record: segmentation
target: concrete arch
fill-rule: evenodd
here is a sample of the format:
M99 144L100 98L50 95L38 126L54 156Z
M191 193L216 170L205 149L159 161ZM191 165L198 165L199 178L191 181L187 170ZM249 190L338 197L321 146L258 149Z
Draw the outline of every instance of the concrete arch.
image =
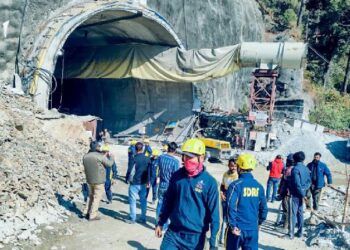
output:
M89 3L82 3L71 6L56 15L46 23L43 30L38 37L33 47L31 54L28 56L27 61L33 61L36 68L38 69L34 75L30 88L30 94L32 94L38 106L43 108L47 108L50 94L50 87L48 82L40 76L39 71L47 71L53 74L56 64L57 58L62 48L71 34L81 25L90 19L97 15L105 12L118 11L127 12L131 14L141 13L141 18L143 18L151 23L156 24L156 26L149 27L148 37L152 36L152 31L154 34L154 39L159 39L161 44L174 47L177 46L183 48L183 44L170 25L161 15L154 11L140 5L123 2L114 2L110 3L102 2L91 2ZM161 29L162 32L156 32L156 29Z

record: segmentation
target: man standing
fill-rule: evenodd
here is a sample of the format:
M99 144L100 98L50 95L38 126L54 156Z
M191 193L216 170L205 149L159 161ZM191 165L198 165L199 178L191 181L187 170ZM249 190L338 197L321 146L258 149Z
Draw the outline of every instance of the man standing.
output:
M320 161L321 157L321 153L317 152L314 155L314 160L307 165L308 169L310 170L311 176L311 186L307 193L307 203L306 205L308 209L311 209L311 204L310 200L312 195L313 205L313 210L318 210L318 207L322 189L325 185L324 176L328 177L327 178L327 185L332 184L332 176L330 171L326 164Z
M128 148L128 167L127 169L131 168L131 166L134 162L134 158L136 154L135 147L135 146L137 142L137 141L133 139L129 142L130 144ZM127 183L127 178L125 180Z
M184 167L175 172L171 178L161 211L158 224L155 230L156 237L162 237L162 228L167 221L169 217L171 222L160 247L161 250L179 249L196 250L202 250L205 244L206 234L210 227L211 236L209 241L210 245L210 249L217 249L217 236L220 221L219 214L219 200L218 189L216 181L205 169L203 165L205 154L205 145L200 139L189 139L182 146L183 161Z
M146 198L148 197L149 191L152 187L152 204L156 204L155 203L157 199L157 192L158 188L157 177L159 170L159 156L161 155L161 151L157 149L153 149L155 150L152 150L152 155L149 170L149 184L147 188L147 193Z
M230 159L228 163L228 171L226 171L223 175L222 182L220 188L220 193L222 208L223 221L222 221L220 233L220 239L219 243L224 245L224 231L225 233L224 227L227 222L228 222L227 217L227 208L226 197L226 193L230 184L239 177L238 174L237 170L237 166L235 162L237 160L238 156L238 155Z
M291 195L291 211L292 219L290 224L289 233L289 238L293 240L294 236L298 237L302 237L303 233L303 226L304 222L303 213L303 200L306 195L307 190L309 189L311 184L310 173L308 169L303 163L305 156L304 152L300 151L293 154L293 160L295 165L292 170L291 175L291 185L290 189ZM297 224L298 228L296 235L294 234L294 228Z
M107 200L107 204L111 204L112 202L113 195L112 192L112 179L117 179L117 167L115 162L114 160L112 167L106 167L106 171L105 190ZM107 143L103 144L101 149L103 153L107 156L108 159L112 159L110 157L110 148L109 144L105 144Z
M270 171L268 180L267 184L266 197L267 201L271 201L272 204L276 199L276 196L278 188L281 178L284 165L281 155L277 155L275 159L271 162L270 162L268 167L266 169ZM270 195L271 187L273 187L273 190L271 199L270 200Z
M142 223L146 223L146 219L147 201L146 196L147 190L146 186L148 182L148 167L150 162L150 158L146 157L143 152L143 145L141 142L137 142L135 146L136 151L136 155L134 156L132 164L130 164L126 175L126 179L130 184L128 193L129 197L130 211L129 219L127 222L131 224L135 223L136 217L136 198L138 195L140 199L141 209L141 216L139 222Z
M89 200L85 209L84 213L87 219L91 221L101 219L97 216L97 212L99 207L99 203L101 199L103 193L105 181L106 173L105 167L112 167L114 160L114 156L110 155L111 159L108 159L106 154L101 153L101 145L94 142L97 145L92 145L91 149L92 148L96 148L96 152L94 151L89 151L83 158L83 162L86 178L89 188Z
M258 234L259 226L266 220L268 209L263 186L256 180L254 178L251 172L256 167L256 160L254 156L246 153L239 156L236 162L238 167L239 179L231 183L227 192L228 222L229 227L227 231L226 244L226 250L245 249L258 250Z
M167 149L167 154L165 154L161 155L158 159L159 171L159 179L158 198L158 202L156 210L156 221L158 222L159 215L162 207L164 195L166 192L168 188L170 180L174 172L178 170L180 166L180 162L175 158L175 154L178 147L178 145L174 142L172 142L168 144ZM163 224L163 229L166 230L168 225L168 223Z

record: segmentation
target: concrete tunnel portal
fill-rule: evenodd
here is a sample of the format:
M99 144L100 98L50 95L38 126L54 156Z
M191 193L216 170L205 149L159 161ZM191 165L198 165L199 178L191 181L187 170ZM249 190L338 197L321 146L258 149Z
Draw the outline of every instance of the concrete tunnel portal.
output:
M181 42L169 25L159 14L148 9L122 5L115 5L108 8L102 8L79 24L72 22L72 27L76 27L61 41L61 45L53 48L56 52L53 58L52 72L54 72L53 89L52 93L48 92L46 101L48 109L55 108L64 113L80 115L94 115L103 119L102 125L115 133L123 131L151 117L152 122L146 126L146 133L151 136L161 133L167 122L184 119L190 116L193 103L192 83L178 83L144 80L129 78L124 79L68 78L64 77L64 69L69 67L70 55L85 47L107 46L123 44L144 44L161 46L165 48L174 47L183 47ZM46 91L40 91L40 85L38 89L42 96Z

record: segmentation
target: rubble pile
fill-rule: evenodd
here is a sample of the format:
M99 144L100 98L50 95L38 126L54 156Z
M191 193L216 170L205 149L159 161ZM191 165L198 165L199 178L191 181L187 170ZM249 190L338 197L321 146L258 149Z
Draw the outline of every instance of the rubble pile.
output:
M40 244L40 239L35 235L38 225L55 222L60 222L68 218L75 205L75 201L80 200L81 185L84 177L81 159L87 148L87 142L80 140L68 144L58 140L51 136L46 126L45 132L42 128L45 122L34 117L44 111L35 107L30 98L16 94L3 87L0 91L0 126L1 130L0 137L0 244L15 243L19 240L32 240L36 244ZM55 126L50 129L55 131Z
M307 242L309 246L317 246L322 249L350 249L350 229L349 225L342 231L341 225L344 208L344 198L345 188L346 187L342 186L337 188L343 192L343 193L327 188L323 189L322 197L320 202L318 211L313 214L305 221L306 226L307 238ZM347 218L350 218L350 212L348 212Z

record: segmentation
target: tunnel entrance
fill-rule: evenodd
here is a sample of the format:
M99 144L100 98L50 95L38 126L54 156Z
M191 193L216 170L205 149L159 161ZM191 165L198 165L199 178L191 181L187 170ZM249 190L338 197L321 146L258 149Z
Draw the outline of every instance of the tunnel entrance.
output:
M144 80L129 78L125 79L87 78L65 78L65 69L69 68L72 55L76 56L83 49L101 47L111 47L115 45L132 44L143 44L159 46L164 46L164 51L170 47L182 46L173 32L169 32L169 27L162 25L154 19L148 18L142 10L105 10L91 17L82 23L69 35L61 49L57 54L53 84L55 85L48 101L48 108L55 108L64 113L80 115L94 115L102 118L102 126L117 134L148 119L153 120L146 125L146 134L152 136L162 132L168 122L184 120L191 115L193 100L191 83L175 83ZM85 66L86 62L81 60L81 68ZM159 15L160 22L164 21Z

